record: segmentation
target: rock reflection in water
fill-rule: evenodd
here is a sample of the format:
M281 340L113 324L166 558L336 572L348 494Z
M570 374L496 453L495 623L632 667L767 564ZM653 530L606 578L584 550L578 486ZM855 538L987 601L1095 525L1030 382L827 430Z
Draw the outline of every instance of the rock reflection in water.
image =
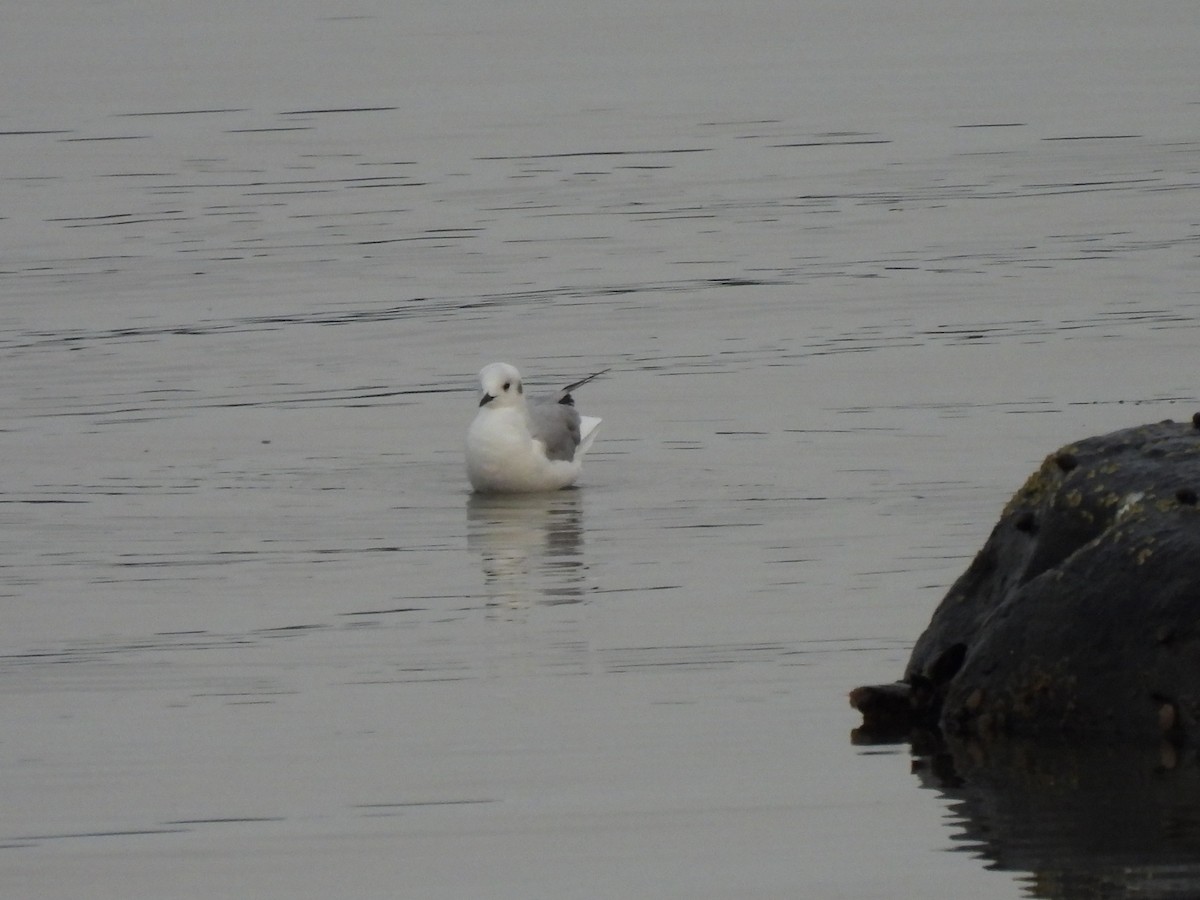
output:
M493 495L472 494L467 505L468 547L479 553L490 604L517 607L538 603L556 604L581 602L586 592L586 568L582 554L583 532L583 513L582 490L569 489L561 491L535 494Z
M1031 873L1026 879L1028 896L1043 898L1143 897L1176 898L1200 896L1200 764L1194 752L1186 755L1172 747L1053 745L1013 742L990 744L940 744L935 748L917 748L914 768L925 786L935 789L952 801L951 809L961 828L954 839L967 845L996 870Z

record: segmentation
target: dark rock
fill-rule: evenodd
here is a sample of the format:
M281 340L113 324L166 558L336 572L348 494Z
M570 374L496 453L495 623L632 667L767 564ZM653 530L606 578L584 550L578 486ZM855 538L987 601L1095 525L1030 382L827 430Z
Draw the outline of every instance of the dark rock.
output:
M1106 736L1142 740L1200 740L1200 509L1190 485L1200 485L1200 429L1168 422L1119 431L1069 445L1051 455L1009 502L986 544L944 598L914 648L904 674L914 727L936 722L943 732L984 738L1001 734ZM872 698L871 689L858 689L856 699Z
M1074 454L1066 451L1060 451L1054 458L1055 462L1060 469L1065 473L1072 471L1078 466L1078 461Z
M912 685L901 682L885 685L860 687L851 692L850 703L862 713L864 721L861 743L889 743L902 741L909 734L917 706Z

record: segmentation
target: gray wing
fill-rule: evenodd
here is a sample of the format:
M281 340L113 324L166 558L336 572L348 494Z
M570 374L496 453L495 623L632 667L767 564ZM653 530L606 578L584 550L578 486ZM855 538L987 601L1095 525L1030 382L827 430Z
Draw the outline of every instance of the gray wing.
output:
M530 403L528 409L532 436L544 444L547 457L552 460L572 460L580 440L580 416L573 406L550 399Z

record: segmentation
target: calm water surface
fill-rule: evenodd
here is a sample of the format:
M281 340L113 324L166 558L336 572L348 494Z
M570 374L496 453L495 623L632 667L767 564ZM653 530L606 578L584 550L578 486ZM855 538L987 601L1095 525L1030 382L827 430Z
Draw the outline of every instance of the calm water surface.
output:
M940 596L981 544L1004 501L1048 451L1079 436L1195 412L1200 184L1195 11L1185 2L1139 11L1105 1L1089 19L1035 5L992 11L926 1L898 16L886 4L606 5L482 4L169 10L138 3L11 10L0 43L5 72L0 115L0 396L4 397L0 657L0 850L6 888L21 896L716 897L1068 896L1150 882L1162 897L1196 892L1195 760L1020 750L987 756L851 744L850 687L895 678ZM500 358L519 365L532 386L549 389L606 366L614 371L578 392L580 409L606 419L577 491L497 502L469 497L461 461L480 366ZM1098 824L1140 821L1137 835Z

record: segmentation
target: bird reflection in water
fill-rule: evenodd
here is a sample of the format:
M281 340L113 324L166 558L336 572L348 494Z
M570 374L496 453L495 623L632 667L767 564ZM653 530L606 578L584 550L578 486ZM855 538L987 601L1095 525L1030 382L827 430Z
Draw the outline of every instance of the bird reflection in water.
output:
M586 594L586 568L582 553L583 492L575 488L555 492L523 494L472 494L467 503L468 546L479 554L491 606L526 607L537 603L548 604L579 603Z

